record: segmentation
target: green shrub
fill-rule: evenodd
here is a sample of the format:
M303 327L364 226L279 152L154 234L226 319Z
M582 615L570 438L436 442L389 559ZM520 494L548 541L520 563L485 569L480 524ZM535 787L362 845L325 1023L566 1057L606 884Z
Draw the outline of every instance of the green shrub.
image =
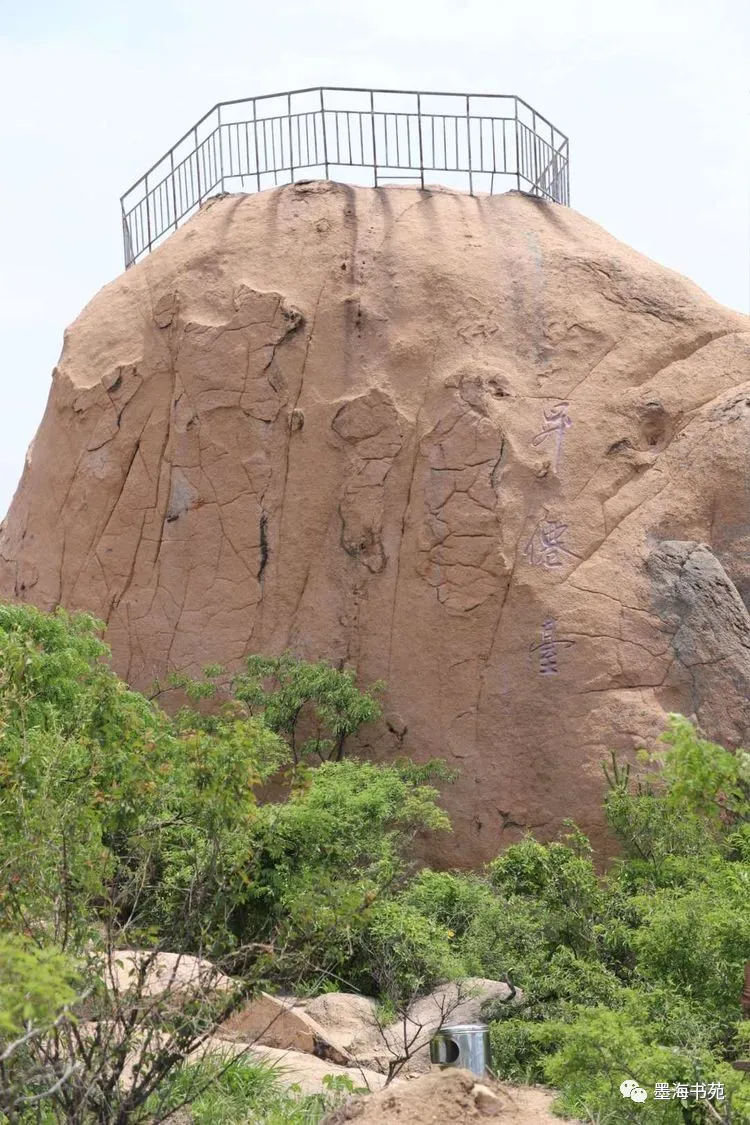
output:
M346 739L363 725L377 719L382 712L374 695L384 687L379 681L363 692L357 688L352 669L337 669L323 661L313 663L299 659L288 651L277 657L250 655L245 662L245 671L230 677L220 665L204 669L205 677L201 682L179 674L170 676L169 685L182 687L195 700L211 698L221 692L242 704L250 715L262 716L266 727L280 735L289 746L291 758L295 765L303 762L340 761L343 756Z
M655 1100L653 1094L657 1083L677 1084L724 1083L726 1097L724 1102L711 1102L722 1113L718 1120L741 1124L750 1120L750 1097L740 1075L722 1062L719 1056L698 1043L680 1047L666 1045L657 1041L659 1024L642 1024L643 1013L642 998L634 995L623 1009L616 1011L593 1008L581 1010L578 1020L560 1027L562 1043L542 1064L547 1081L561 1090L555 1106L561 1112L588 1120L616 1123L626 1121L664 1123L668 1125L699 1125L716 1117L709 1117L705 1105L693 1100ZM620 1091L620 1083L627 1078L636 1080L649 1094L648 1100L637 1106L627 1104ZM722 1115L728 1109L732 1118Z
M488 865L487 872L491 885L504 895L532 899L543 905L546 915L545 929L547 941L568 946L582 953L594 943L592 924L602 906L602 891L592 862L589 841L575 828L562 843L540 844L531 837L508 848L506 852Z
M727 1064L750 1048L750 1034L737 1024L744 963L750 954L750 831L750 795L746 754L734 755L702 739L684 719L673 716L665 739L668 749L648 758L658 769L647 779L631 783L629 771L615 764L608 772L610 787L605 806L609 822L623 844L623 855L603 878L595 879L580 838L544 846L526 839L488 866L489 879L504 900L507 931L499 920L488 948L479 952L487 965L494 949L520 961L516 971L525 988L521 1004L495 1006L491 1033L496 1066L502 1077L545 1079L560 1088L559 1110L596 1122L750 1122L748 1083ZM711 1083L725 1082L727 1103L713 1103L716 1114L700 1105L652 1099L655 1082ZM628 1076L653 1089L649 1101L637 1106L624 1102L618 1086ZM528 910L519 909L519 900L538 912L535 944ZM516 946L506 935L515 928Z
M222 967L258 982L263 972L282 983L327 978L337 968L350 969L374 986L375 977L358 937L373 917L373 942L401 957L394 918L387 922L385 904L407 882L407 851L415 833L449 827L426 778L445 774L437 768L331 761L316 770L297 765L291 798L276 805L258 803L258 788L294 757L285 740L263 719L275 702L271 691L257 717L237 698L211 715L184 710L173 719L121 682L108 667L109 652L98 637L103 626L86 615L43 614L27 607L0 606L0 954L12 955L9 977L3 979L0 1057L0 1110L17 1118L30 1098L38 1100L39 1121L144 1121L144 1101L250 989L177 1004L168 992L157 1001L146 993L142 977L127 994L102 988L102 968L118 949L173 950L222 960ZM311 681L298 661L293 673L315 696L338 739L370 714L349 677L324 676L320 665ZM72 982L63 953L79 962L92 1038L83 1055L74 1016L44 1027L71 995ZM435 952L419 934L426 924L420 915L405 934L433 980ZM126 1056L145 1042L142 1065L125 1090L120 1083ZM9 1042L21 1019L32 1034L20 1048ZM101 1029L118 1027L117 1046Z
M749 883L737 886L736 879L723 877L718 871L716 877L701 888L682 893L665 889L639 901L642 912L640 925L633 939L639 977L645 981L671 985L678 994L688 996L714 1011L731 1011L736 1007L738 996L737 982L742 980L744 964L750 957L750 904L748 900Z
M465 975L465 968L452 943L450 931L415 908L400 901L383 900L374 904L368 915L360 940L361 957L360 980L365 987L397 1007L442 982Z
M278 978L299 983L332 975L352 984L372 989L373 974L366 966L362 943L376 905L397 895L408 880L407 851L417 831L449 829L449 820L436 804L437 790L414 780L409 767L344 760L300 772L287 802L261 806L250 839L253 856L246 907L240 919L239 938L258 933L276 934L276 944L282 952L271 972Z
M225 941L227 919L244 894L248 834L257 811L256 787L276 770L287 752L281 740L258 721L229 714L219 717L211 734L182 717L175 722L121 682L107 665L108 651L96 635L103 626L88 616L46 615L28 607L0 606L0 725L3 755L0 764L0 869L4 874L0 896L0 927L30 931L41 940L79 949L91 939L96 918L118 916L128 921L132 934L163 932L187 948Z
M40 1027L49 1026L65 1008L75 1001L81 990L80 970L71 959L52 947L41 948L22 935L0 932L0 1040L10 1040L22 1035L28 1025Z
M402 901L413 907L429 918L450 930L459 942L471 928L481 912L497 901L492 889L485 880L476 876L424 869L410 883L402 895Z

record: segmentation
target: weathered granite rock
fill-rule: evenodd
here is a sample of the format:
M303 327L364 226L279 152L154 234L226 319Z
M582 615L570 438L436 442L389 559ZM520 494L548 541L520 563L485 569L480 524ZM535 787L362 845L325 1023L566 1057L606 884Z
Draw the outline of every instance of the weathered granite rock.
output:
M428 1070L431 1066L429 1045L434 1033L442 1027L446 1027L484 1022L484 1005L493 1001L511 1002L523 999L520 989L512 992L507 984L492 979L468 977L456 982L439 985L428 994L413 1002L404 1016L385 1029L382 1037L385 1046L364 1057L365 1064L373 1069L387 1069L390 1061L408 1056L408 1062L399 1073L413 1075Z
M750 321L714 303L688 281L633 252L573 211L514 194L488 197L397 187L370 189L315 182L214 201L149 257L98 294L68 332L45 415L0 537L0 595L49 607L87 608L106 620L116 668L140 689L171 669L195 673L209 661L236 667L246 653L283 651L354 665L362 682L387 681L386 717L350 747L378 758L444 756L461 774L445 798L456 828L442 858L468 864L486 859L529 828L548 836L571 816L603 843L601 760L610 747L625 753L654 740L671 710L697 715L709 735L732 745L748 740L746 605L750 596ZM696 554L681 574L664 543L704 543L712 555L704 598Z
M237 984L208 961L188 954L131 950L117 950L104 962L102 976L107 987L119 993L126 993L132 989L142 998L151 998L167 995L174 997L193 998L200 996L211 996L218 992L230 992Z
M191 1061L197 1061L207 1056L215 1055L227 1060L241 1056L251 1065L263 1064L272 1067L281 1086L294 1087L302 1094L324 1093L327 1089L326 1079L342 1076L349 1080L356 1089L375 1091L381 1089L385 1083L385 1077L381 1074L362 1067L345 1067L307 1052L263 1046L250 1046L237 1042L230 1042L218 1037L211 1036L189 1056Z
M652 593L655 609L670 632L673 657L690 699L690 711L706 730L722 730L729 733L728 742L741 742L750 728L750 615L738 591L709 547L695 542L662 541L647 559L646 569L652 580Z
M304 1003L305 1013L323 1028L328 1039L351 1057L358 1060L384 1051L386 1045L377 1019L377 1003L373 998L349 993L324 993Z
M264 993L248 1001L217 1028L216 1037L230 1041L269 1046L277 1049L301 1051L343 1066L350 1065L352 1060L348 1052L327 1036L325 1029L301 1008L296 1007L293 1000Z
M483 1004L489 1001L510 1001L513 995L507 984L490 979L469 977L460 981L438 985L430 993L413 1001L401 1018L389 1025L378 1023L377 1004L371 998L345 993L324 994L304 1003L305 1015L318 1025L328 1042L335 1045L351 1059L372 1070L387 1073L389 1066L396 1061L408 1059L405 1065L401 1064L398 1071L403 1077L423 1072L430 1067L429 1042L439 1027L483 1021Z

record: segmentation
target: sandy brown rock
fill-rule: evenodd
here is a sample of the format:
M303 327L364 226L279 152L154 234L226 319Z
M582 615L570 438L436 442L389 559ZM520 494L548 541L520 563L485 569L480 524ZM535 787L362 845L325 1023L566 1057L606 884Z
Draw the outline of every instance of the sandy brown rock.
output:
M0 537L0 595L49 607L87 608L106 620L116 668L140 689L172 669L194 673L210 661L236 667L246 653L282 651L353 665L363 683L386 680L385 717L349 747L377 758L443 756L461 775L445 796L456 832L441 854L447 862L478 863L529 829L548 837L570 816L603 843L601 760L610 747L625 753L654 740L671 710L695 716L709 735L732 746L748 740L750 511L750 321L715 304L690 282L631 251L574 211L513 194L489 197L397 187L371 189L316 183L214 201L149 257L98 294L68 331L45 415Z
M195 997L201 995L209 997L216 993L231 992L234 986L232 979L221 972L209 961L187 954L163 952L153 953L135 950L119 950L114 952L105 965L103 973L104 980L109 988L121 993L136 990L139 996L152 998L168 994Z
M512 991L506 983L486 978L466 977L458 981L439 985L426 995L413 1002L408 1011L409 1030L412 1034L422 1029L431 1031L443 1025L471 1024L482 1020L484 1005L492 1001L510 1001ZM522 995L521 990L516 990L519 1000Z
M554 1125L561 1120L551 1114L552 1094L538 1088L505 1086L488 1079L480 1082L469 1071L450 1068L434 1070L412 1081L397 1083L373 1094L351 1098L340 1108L329 1114L322 1125L342 1125L351 1120L365 1125L448 1125L492 1119L507 1125Z
M321 1093L326 1091L325 1077L345 1076L352 1083L355 1090L375 1091L381 1089L385 1082L385 1076L362 1067L346 1067L306 1052L229 1041L218 1036L210 1036L187 1057L190 1062L195 1063L208 1056L214 1056L226 1060L239 1058L247 1061L249 1066L261 1064L272 1067L280 1085L286 1087L298 1086L303 1094ZM167 1032L151 1033L147 1043L143 1035L133 1036L133 1049L128 1056L121 1078L121 1085L126 1089L132 1086L134 1067L140 1062L144 1050L163 1049L171 1044ZM83 1037L90 1040L96 1033L96 1025L83 1025ZM112 1033L112 1041L117 1041L118 1033L116 1028Z
M335 1045L348 1056L349 1065L354 1061L369 1069L384 1073L396 1065L398 1075L412 1075L424 1072L430 1065L429 1042L440 1027L483 1021L483 1004L490 1000L509 1000L511 989L504 983L483 978L465 978L459 983L440 984L428 994L415 1000L397 1021L387 1025L378 1022L376 1002L370 998L344 993L327 993L305 1003L305 1013L323 1032L328 1042Z
M329 1040L353 1058L362 1059L384 1051L383 1037L377 1018L377 1004L373 998L347 993L325 993L305 1003L305 1013L321 1026Z
M217 1037L211 1037L189 1057L194 1062L207 1055L215 1055L227 1058L240 1056L247 1059L249 1064L260 1063L272 1066L280 1084L287 1087L296 1086L304 1095L325 1092L324 1078L342 1076L351 1081L355 1089L377 1091L383 1087L385 1080L383 1075L358 1067L344 1067L329 1060L324 1060L308 1053L294 1050L284 1050L267 1046L250 1046L239 1043L233 1043Z
M510 1002L511 991L505 983L483 978L465 978L460 981L441 985L425 996L413 1002L401 1018L383 1030L379 1048L370 1055L359 1055L359 1059L373 1069L387 1071L393 1060L407 1060L398 1070L399 1075L412 1075L425 1072L431 1065L429 1044L434 1034L439 1028L483 1022L483 1006L490 1001ZM519 989L517 993L519 1000L522 995Z
M250 1000L217 1028L216 1035L221 1039L305 1052L344 1066L349 1065L352 1061L348 1053L329 1038L324 1028L302 1009L296 1009L293 1002L264 993Z

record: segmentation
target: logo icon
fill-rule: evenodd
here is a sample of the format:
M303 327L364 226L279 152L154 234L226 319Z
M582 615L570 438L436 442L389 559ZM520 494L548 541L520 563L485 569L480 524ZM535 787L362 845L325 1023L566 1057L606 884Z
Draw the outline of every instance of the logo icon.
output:
M635 1102L640 1103L645 1102L648 1096L646 1090L639 1086L637 1082L631 1079L625 1079L620 1086L620 1092L624 1098L628 1098Z

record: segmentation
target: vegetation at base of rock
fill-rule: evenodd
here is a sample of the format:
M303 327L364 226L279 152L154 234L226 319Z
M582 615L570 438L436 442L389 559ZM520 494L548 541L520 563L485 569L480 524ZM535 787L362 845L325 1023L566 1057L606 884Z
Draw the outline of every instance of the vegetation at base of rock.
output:
M699 737L687 719L673 715L664 750L650 757L656 772L632 784L627 769L610 766L606 813L623 851L603 878L596 875L586 839L573 825L563 841L543 845L528 837L489 864L481 876L424 872L412 884L404 897L454 932L455 953L467 972L501 978L506 972L523 991L521 1003L495 1005L491 1029L494 1064L500 1076L515 1081L548 1082L560 1089L559 1109L587 1120L661 1122L750 1121L750 1084L730 1063L746 1054L750 1037L740 1018L739 995L750 947L750 772L746 753L733 754ZM711 1117L704 1106L652 1100L656 1083L723 1083L732 1117ZM618 1087L626 1076L636 1080L653 1095L630 1114Z
M306 761L340 761L344 754L345 740L363 725L380 717L381 709L373 694L381 691L384 685L379 680L364 693L356 687L354 672L349 669L336 669L323 661L310 663L286 652L275 658L253 655L246 658L244 672L230 677L220 665L207 667L201 680L178 674L170 675L167 687L183 688L193 701L221 696L239 701L250 715L262 715L265 725L283 738L288 746L294 764ZM157 682L157 695L162 691Z
M364 945L370 920L407 880L405 847L416 832L449 827L436 803L437 791L423 783L431 768L351 762L323 762L318 769L297 762L288 798L277 805L259 805L257 789L294 758L287 742L237 698L208 716L186 709L171 718L112 674L99 623L88 615L44 614L32 608L4 605L0 607L0 934L12 956L13 974L4 975L0 1109L13 1121L46 1096L62 1121L140 1121L154 1083L163 1082L252 988L271 978L285 983L322 977L350 964L366 980ZM146 965L132 999L101 986L116 970L116 950L129 947L195 953L245 981L237 996L155 1004L144 992ZM359 719L369 714L348 678L338 702L341 726L355 731ZM142 1050L138 1075L128 1095L117 1093L129 1052ZM97 1030L83 1034L76 1026L79 1016Z
M189 1105L190 1125L263 1125L316 1125L345 1098L359 1088L356 1083L340 1076L330 1079L325 1093L304 1095L300 1090L284 1088L279 1081L281 1071L266 1063L240 1058L226 1061L220 1056L213 1056L200 1062L183 1066L175 1073L154 1098L149 1110L160 1113L169 1108Z
M323 1093L305 1094L297 1088L284 1086L280 1080L284 1071L261 1061L239 1058L228 1061L217 1055L195 1063L185 1064L171 1074L144 1107L145 1121L164 1120L180 1125L285 1125L317 1125L349 1095L360 1090L355 1082L339 1076L331 1079ZM57 1120L52 1106L43 1103L39 1109L19 1118L20 1125L55 1125Z
M246 993L269 983L309 993L345 988L373 994L391 1014L438 981L473 976L507 980L522 990L516 1000L489 1008L495 1069L503 1079L547 1082L557 1087L559 1110L590 1122L750 1122L750 1083L730 1064L750 1051L750 1037L740 1018L739 995L750 948L750 755L730 752L703 739L686 719L673 715L662 750L643 762L638 778L614 759L606 764L606 816L622 852L603 876L596 871L587 837L571 822L559 840L544 845L527 836L477 872L415 871L409 857L416 834L449 830L434 783L451 779L440 763L376 765L333 753L294 752L289 740L294 708L288 699L275 706L268 662L254 665L264 697L234 694L209 715L186 709L172 718L121 682L110 670L99 623L87 616L0 605L0 1056L0 1108L10 1121L155 1121L154 1096L166 1107L205 1070L187 1065L189 1054ZM206 955L243 982L237 994L161 1003L110 995L101 985L116 950L128 945ZM192 1120L241 1120L239 1105L252 1102L258 1122L313 1122L322 1102L281 1094L253 1063L191 1090ZM626 1076L651 1089L657 1083L724 1083L726 1101L708 1108L673 1100L628 1106L618 1088ZM124 1051L147 1035L140 1092L126 1105L106 1093L121 1073ZM86 1022L99 1029L87 1072L67 1073L73 1043L83 1041ZM370 711L350 678L338 699L352 732ZM276 687L314 697L300 664L284 661ZM288 771L289 790L282 800L260 803L259 787L282 768ZM101 1036L109 1025L126 1028L129 1039ZM163 1033L180 1047L170 1053L158 1039Z
M28 1025L49 1025L65 1007L75 1002L80 979L76 966L71 959L54 947L39 947L27 936L11 932L0 932L0 1040L21 1036Z

